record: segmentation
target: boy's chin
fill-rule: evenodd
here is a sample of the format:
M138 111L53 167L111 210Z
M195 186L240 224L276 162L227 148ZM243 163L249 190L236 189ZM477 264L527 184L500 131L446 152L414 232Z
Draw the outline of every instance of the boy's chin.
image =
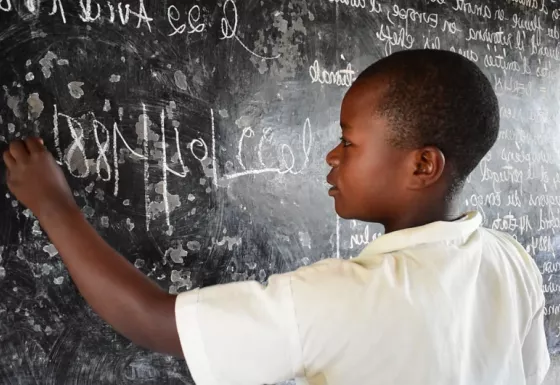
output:
M347 220L358 219L353 215L352 215L350 211L347 208L343 207L335 201L335 211L338 216L343 219Z

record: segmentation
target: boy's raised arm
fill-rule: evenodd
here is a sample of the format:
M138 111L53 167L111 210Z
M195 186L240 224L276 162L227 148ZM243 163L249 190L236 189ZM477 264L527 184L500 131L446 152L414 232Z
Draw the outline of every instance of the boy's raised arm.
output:
M175 302L176 296L166 293L105 242L84 218L73 197L62 171L39 139L29 138L24 141L13 142L3 156L7 167L7 183L12 193L33 212L57 249L81 294L97 313L120 333L135 343L152 350L177 356L183 356L175 321Z

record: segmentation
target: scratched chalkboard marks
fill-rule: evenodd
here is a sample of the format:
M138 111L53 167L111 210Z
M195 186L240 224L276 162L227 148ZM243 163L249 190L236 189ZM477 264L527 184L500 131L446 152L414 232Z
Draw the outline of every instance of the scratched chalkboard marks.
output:
M347 0L285 1L188 1L0 0L0 84L3 101L0 105L0 142L39 133L66 172L82 211L109 242L139 268L172 293L221 282L252 279L265 282L268 276L330 257L350 258L383 232L381 226L337 219L327 194L325 155L339 137L338 116L341 98L361 70L375 60L397 50L424 47L455 50L477 63L488 74L500 99L502 127L498 143L471 176L464 193L464 208L480 210L487 226L510 232L534 255L545 279L547 336L551 353L560 350L560 266L556 261L560 215L557 116L559 13L555 2L544 0L526 2L442 0L410 1ZM74 288L54 249L29 211L19 205L3 187L0 226L0 383L192 384L184 363L140 350L116 335L91 312Z

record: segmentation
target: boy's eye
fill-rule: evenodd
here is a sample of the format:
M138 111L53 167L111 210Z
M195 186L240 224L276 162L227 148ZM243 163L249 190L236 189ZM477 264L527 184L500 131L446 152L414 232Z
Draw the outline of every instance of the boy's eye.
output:
M344 147L347 147L351 145L352 144L343 137L341 137L340 140Z

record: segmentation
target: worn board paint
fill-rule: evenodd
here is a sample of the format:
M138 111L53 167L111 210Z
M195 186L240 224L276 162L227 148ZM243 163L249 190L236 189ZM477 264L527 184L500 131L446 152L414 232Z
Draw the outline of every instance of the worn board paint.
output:
M481 210L486 225L513 233L535 258L544 275L547 304L546 330L551 353L560 352L560 247L560 186L558 112L560 53L559 5L550 0L525 2L442 0L411 1L345 0L190 1L0 0L0 94L0 140L4 142L30 134L40 134L67 174L75 196L85 215L109 243L168 291L173 293L211 284L253 279L264 282L270 274L287 271L330 257L350 258L381 233L380 226L337 219L327 192L325 155L339 137L338 119L340 100L358 73L375 60L399 49L429 47L456 50L477 63L489 76L501 100L502 124L499 142L472 175L464 193L464 208ZM3 187L0 226L0 382L14 384L163 384L192 384L184 362L141 350L120 337L94 315L76 291L56 251L35 220Z

